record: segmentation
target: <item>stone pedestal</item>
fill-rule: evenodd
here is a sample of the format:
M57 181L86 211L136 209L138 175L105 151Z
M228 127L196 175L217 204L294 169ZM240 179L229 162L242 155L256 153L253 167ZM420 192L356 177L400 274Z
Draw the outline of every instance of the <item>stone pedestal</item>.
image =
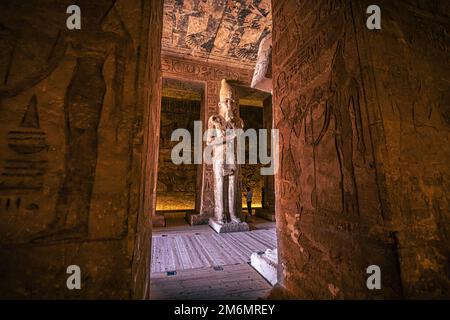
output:
M208 224L208 222L211 216L210 215L195 213L197 212L189 212L186 217L186 219L190 225L201 225Z
M274 222L276 221L275 216L275 210L270 208L257 208L255 211L256 216Z
M251 255L251 266L259 272L267 281L273 285L277 283L278 254L276 249L273 250L269 249L264 252L256 252Z
M152 218L152 226L155 227L165 227L165 217L162 215L155 214Z
M250 230L248 225L246 222L234 223L236 222L222 223L217 222L214 218L210 218L209 220L209 224L212 229L213 229L218 233L244 232Z

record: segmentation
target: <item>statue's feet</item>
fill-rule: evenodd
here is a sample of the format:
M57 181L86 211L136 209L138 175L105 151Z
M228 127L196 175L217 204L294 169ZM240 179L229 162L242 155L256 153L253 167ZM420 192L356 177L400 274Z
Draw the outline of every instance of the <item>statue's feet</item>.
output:
M225 223L224 218L219 218L215 219L217 223L223 225Z
M241 220L239 218L235 217L231 218L231 221L234 223L241 223Z

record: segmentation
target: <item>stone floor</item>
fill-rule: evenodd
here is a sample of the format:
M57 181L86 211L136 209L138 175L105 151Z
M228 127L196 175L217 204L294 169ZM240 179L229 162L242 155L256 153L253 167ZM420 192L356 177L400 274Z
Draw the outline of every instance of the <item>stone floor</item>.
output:
M255 217L249 223L252 231L224 234L217 234L208 225L196 226L190 226L181 219L168 221L166 228L155 228L153 232L152 248L151 299L245 299L252 300L265 297L271 288L270 284L263 278L249 265L251 253L264 251L268 248L272 249L276 247L276 239L275 224Z

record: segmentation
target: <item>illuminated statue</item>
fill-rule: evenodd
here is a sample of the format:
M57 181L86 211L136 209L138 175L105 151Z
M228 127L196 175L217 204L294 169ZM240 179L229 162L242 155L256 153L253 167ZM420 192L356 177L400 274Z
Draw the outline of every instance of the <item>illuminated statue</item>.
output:
M220 224L226 223L228 213L232 223L239 223L241 222L238 216L237 207L241 201L241 197L239 187L239 166L236 159L236 144L237 137L236 132L232 129L243 129L243 121L239 115L238 105L234 98L232 88L224 78L221 83L219 109L219 113L211 116L208 122L209 135L208 133L207 145L212 147L213 151L213 155L212 159L213 165L214 187L214 201L215 205L214 212L215 215L214 220Z

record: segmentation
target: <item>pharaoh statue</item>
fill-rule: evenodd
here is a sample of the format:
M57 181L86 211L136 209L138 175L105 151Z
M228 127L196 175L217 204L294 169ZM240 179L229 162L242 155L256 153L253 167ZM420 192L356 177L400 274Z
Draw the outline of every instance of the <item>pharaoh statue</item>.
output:
M237 134L236 130L243 129L243 120L239 117L238 103L235 99L232 88L225 78L221 82L219 108L219 112L210 117L208 123L208 132L207 145L212 147L213 152L212 157L214 188L214 221L220 224L228 223L228 215L232 223L240 223L237 207L240 202L239 177L239 166L236 158Z

